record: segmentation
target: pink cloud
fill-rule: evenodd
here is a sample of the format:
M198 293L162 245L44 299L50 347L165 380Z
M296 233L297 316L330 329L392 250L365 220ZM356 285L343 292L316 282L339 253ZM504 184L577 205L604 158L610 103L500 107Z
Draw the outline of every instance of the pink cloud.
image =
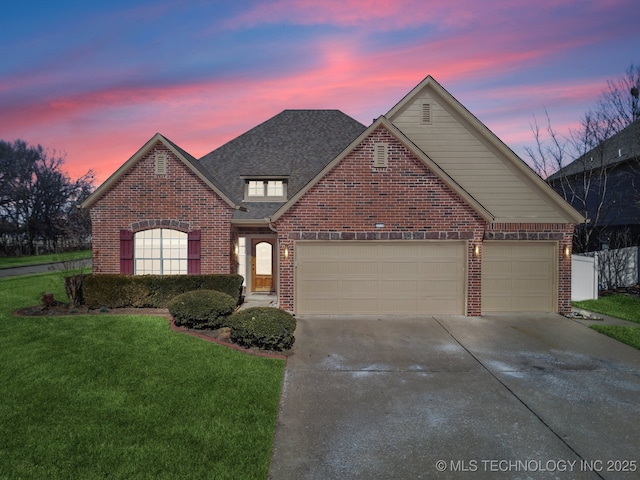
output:
M9 109L0 116L0 129L5 136L17 132L26 141L66 150L70 175L80 175L91 167L96 169L99 181L103 181L136 151L146 140L159 131L197 157L201 156L286 108L337 108L367 124L374 118L385 113L429 73L448 89L455 84L465 85L458 98L483 120L519 116L525 124L525 129L515 129L512 122L489 123L489 127L509 144L525 141L523 131L529 132L528 123L538 102L579 102L581 98L593 98L604 84L596 82L578 85L553 83L506 89L476 91L472 89L478 80L497 77L533 64L549 53L547 47L540 44L526 48L515 46L504 37L493 38L490 46L480 44L469 31L469 36L461 35L429 42L419 41L399 47L370 49L366 35L350 33L321 38L307 45L307 51L315 60L307 67L278 75L272 71L263 76L246 76L222 80L189 82L174 85L113 87L91 92L53 98L48 101ZM309 2L297 2L298 8L307 5L312 13L315 7ZM564 49L572 45L555 44L553 48ZM364 2L346 2L351 8ZM337 2L330 2L329 7L341 8ZM288 2L276 2L281 7Z
M330 24L349 27L354 26L361 26L366 22L369 27L374 26L380 29L387 30L418 26L427 21L432 22L447 16L443 13L448 2L425 2L418 0L397 0L392 2L376 0L328 0L321 2L314 0L279 0L274 2L261 2L252 9L229 21L228 25L232 27L245 27L259 24L283 22L304 25Z

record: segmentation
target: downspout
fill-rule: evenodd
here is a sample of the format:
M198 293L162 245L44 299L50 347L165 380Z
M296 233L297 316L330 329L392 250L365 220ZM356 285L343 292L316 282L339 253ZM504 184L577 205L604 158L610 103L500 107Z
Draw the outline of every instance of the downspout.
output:
M271 217L265 217L265 219L264 220L268 222L268 225L271 231L275 232L273 233L278 233L278 232L273 225L271 219Z

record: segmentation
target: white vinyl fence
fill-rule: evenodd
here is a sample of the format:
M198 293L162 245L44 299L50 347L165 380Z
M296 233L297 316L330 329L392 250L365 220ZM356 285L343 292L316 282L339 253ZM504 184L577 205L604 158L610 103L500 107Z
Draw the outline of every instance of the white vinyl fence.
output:
M600 251L595 254L598 259L599 271L599 286L601 290L612 289L620 287L627 287L635 285L639 283L638 256L638 247L629 247L620 249L612 250Z
M572 255L572 272L571 295L571 301L577 301L594 299L598 299L598 260L596 256L592 256Z
M621 249L592 252L581 255L572 255L572 300L596 299L598 290L605 290L632 286L640 284L640 274L639 255L640 247L630 247Z

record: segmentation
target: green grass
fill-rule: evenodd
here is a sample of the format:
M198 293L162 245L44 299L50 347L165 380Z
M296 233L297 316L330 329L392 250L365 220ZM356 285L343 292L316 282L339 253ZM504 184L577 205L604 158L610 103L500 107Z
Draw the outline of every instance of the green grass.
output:
M61 272L0 280L0 474L0 479L65 479L69 478L156 479L265 479L267 475L284 367L284 361L250 356L189 336L171 331L166 318L146 316L86 315L82 316L18 318L10 315L15 309L36 304L43 293L52 291L57 298L65 298Z
M617 294L602 297L596 300L589 300L573 302L574 306L590 311L622 319L634 322L640 323L640 299L629 295Z
M594 325L590 327L597 331L624 343L640 350L640 327L631 326L609 325Z
M0 268L6 268L41 264L59 262L70 260L85 259L91 258L91 250L82 250L84 251L79 251L63 253L40 255L34 256L12 257L0 257Z
M596 300L589 300L573 302L574 306L590 311L633 322L640 323L640 299L632 296L620 294L615 294L602 297ZM597 331L631 346L640 350L640 326L598 325L594 325L590 327Z

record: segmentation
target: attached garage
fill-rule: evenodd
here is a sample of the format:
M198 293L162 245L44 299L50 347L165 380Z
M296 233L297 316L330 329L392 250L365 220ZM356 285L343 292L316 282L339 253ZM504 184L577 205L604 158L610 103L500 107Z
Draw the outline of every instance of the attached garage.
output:
M557 312L558 270L557 262L558 242L485 241L483 245L482 258L482 313L524 311Z
M298 314L330 315L335 314L353 315L376 314L405 315L423 314L465 314L467 243L463 241L432 242L428 241L298 241L295 245L295 288L296 310Z

